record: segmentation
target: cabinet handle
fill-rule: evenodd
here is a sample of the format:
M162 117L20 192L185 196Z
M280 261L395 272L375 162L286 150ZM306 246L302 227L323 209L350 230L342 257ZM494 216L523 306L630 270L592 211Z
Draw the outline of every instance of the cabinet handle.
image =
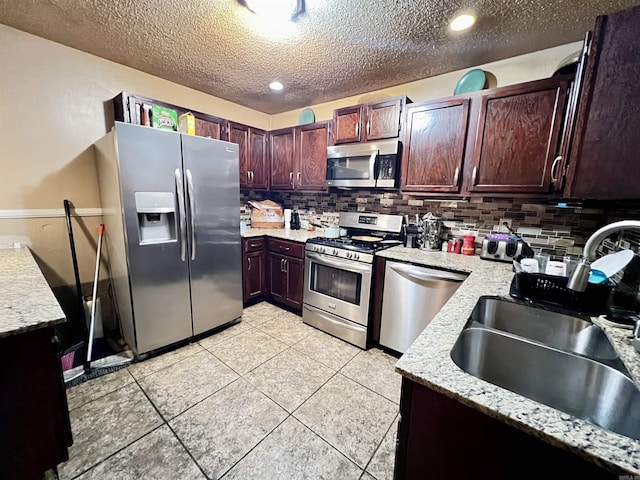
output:
M551 181L552 185L557 183L559 179L556 175L556 169L562 159L562 155L558 155L554 160L552 164L551 171Z
M290 183L293 188L294 183L293 176L293 172L290 172Z
M284 272L284 259L281 259L280 266L280 270L283 274Z
M297 181L299 186L303 185L302 184L301 179L301 172L297 172Z
M288 247L279 246L279 250L282 251L288 252L291 249Z
M247 178L247 184L250 184L250 171L248 171L246 172Z
M252 248L256 248L260 246L260 244L255 244L251 243L250 246Z
M251 271L251 257L247 257L248 263L248 271Z
M370 121L368 120L366 124L366 131L367 135L370 135Z
M355 127L355 136L358 137L359 135L359 123L357 123Z
M456 167L454 175L454 183L453 181L454 186L458 186L459 174L459 167Z
M474 166L472 173L472 186L474 186L476 185L477 167L478 166Z
M288 273L288 260L286 259L284 259L284 273Z

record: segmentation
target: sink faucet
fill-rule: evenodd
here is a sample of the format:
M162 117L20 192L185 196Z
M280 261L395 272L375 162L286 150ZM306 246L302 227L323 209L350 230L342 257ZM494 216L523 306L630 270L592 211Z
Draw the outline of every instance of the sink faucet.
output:
M595 232L590 236L585 245L582 259L569 279L567 285L568 288L575 291L584 292L588 283L591 263L595 260L596 249L604 239L614 233L622 230L633 229L640 230L640 221L634 220L623 220L606 225Z

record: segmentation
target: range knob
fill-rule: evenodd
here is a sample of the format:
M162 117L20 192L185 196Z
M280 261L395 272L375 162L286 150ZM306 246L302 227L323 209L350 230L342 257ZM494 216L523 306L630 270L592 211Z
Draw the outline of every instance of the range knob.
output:
M353 254L351 252L347 252L346 255L347 258L350 259L352 258Z
M338 255L338 251L337 249L333 249L332 252L333 255Z
M354 259L357 260L359 259L359 254L355 253L353 256Z
M320 247L319 251L321 252L319 253L325 253L325 249L324 247Z

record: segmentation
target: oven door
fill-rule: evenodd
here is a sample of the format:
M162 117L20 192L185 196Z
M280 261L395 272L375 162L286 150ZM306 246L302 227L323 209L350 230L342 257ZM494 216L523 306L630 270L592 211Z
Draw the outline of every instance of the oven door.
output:
M305 266L305 284L303 302L307 304L367 327L372 271L372 264L362 263L306 251Z
M368 150L363 151L355 150L349 151L339 151L335 153L327 159L327 185L333 187L376 187L376 162L378 154L377 150L372 151ZM332 147L337 150L341 147Z

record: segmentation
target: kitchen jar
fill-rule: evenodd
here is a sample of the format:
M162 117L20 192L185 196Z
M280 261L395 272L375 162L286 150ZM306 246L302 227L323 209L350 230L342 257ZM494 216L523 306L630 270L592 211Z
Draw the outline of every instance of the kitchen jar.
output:
M463 235L463 244L461 248L461 253L465 255L474 255L475 251L475 236L473 235Z

